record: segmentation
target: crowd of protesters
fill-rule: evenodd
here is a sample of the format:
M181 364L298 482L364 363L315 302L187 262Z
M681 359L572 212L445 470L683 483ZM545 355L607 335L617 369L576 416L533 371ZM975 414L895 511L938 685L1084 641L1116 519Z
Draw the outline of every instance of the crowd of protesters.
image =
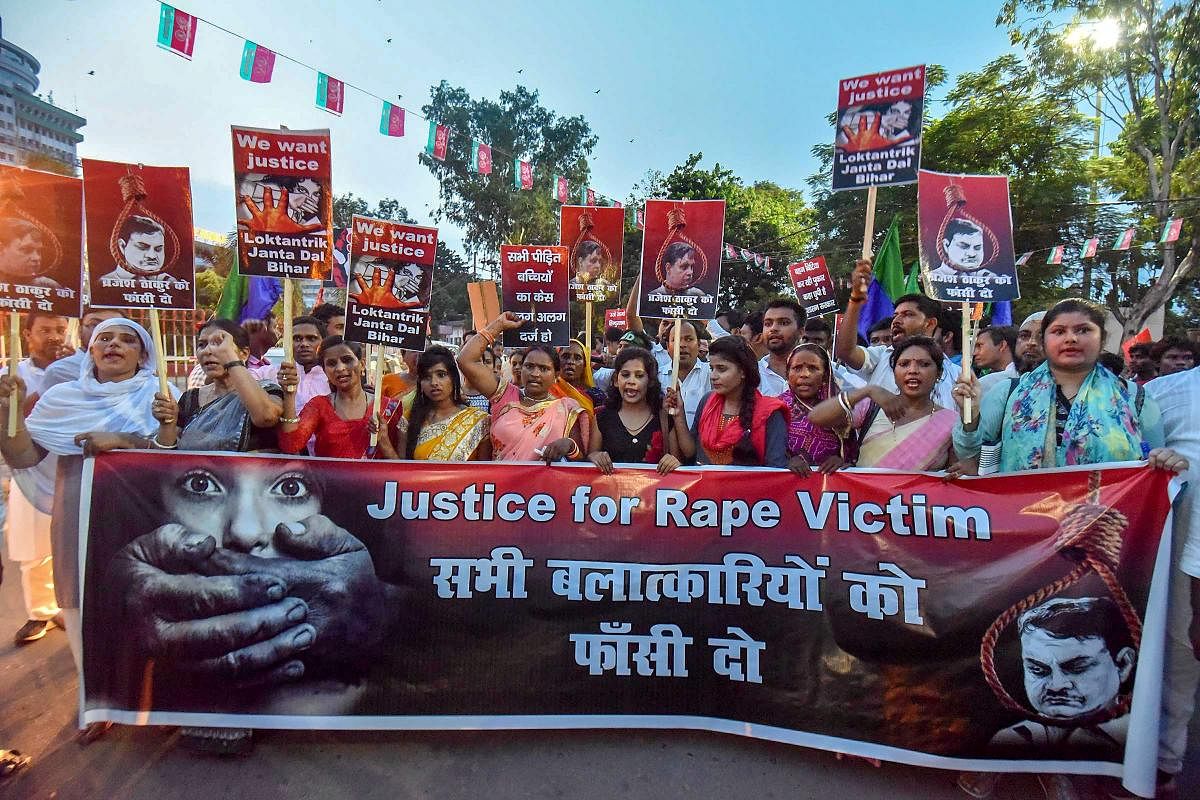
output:
M27 621L14 636L18 645L34 643L55 627L65 628L79 663L78 545L59 532L54 474L72 459L116 449L294 453L326 457L445 461L580 461L607 474L620 465L653 465L663 474L689 464L788 468L800 478L849 466L944 473L948 477L1135 460L1175 472L1194 472L1199 460L1197 342L1177 337L1129 346L1127 362L1104 352L1106 312L1086 299L1065 299L1015 325L983 327L975 341L971 370L962 369L961 318L922 293L897 299L893 316L870 327L867 337L835 333L825 318L809 318L795 300L779 298L750 313L722 312L713 321L662 321L652 339L630 300L627 330L608 328L589 353L581 337L566 347L535 346L507 354L499 344L504 332L523 323L508 312L467 337L458 353L439 345L405 357L406 369L369 386L362 345L344 340L345 312L326 304L292 321L293 362L273 363L266 355L278 338L272 321L209 320L197 333L196 365L183 392L160 392L151 337L140 325L112 310L88 310L79 321L80 349L68 347L66 319L33 312L21 320L26 353L17 374L0 377L0 401L23 408L15 436L0 433L0 450L16 477L9 488L6 530L9 558L19 567ZM1200 529L1191 489L1177 506L1160 777L1166 792L1180 771L1200 664L1200 562ZM842 330L854 332L863 309L870 262L857 265ZM963 774L959 786L975 797L990 796L996 776ZM0 751L0 775L28 763L16 751ZM1057 775L1046 791L1069 798L1069 780ZM221 733L224 751L237 749L238 736ZM201 728L191 732L202 743L215 735Z

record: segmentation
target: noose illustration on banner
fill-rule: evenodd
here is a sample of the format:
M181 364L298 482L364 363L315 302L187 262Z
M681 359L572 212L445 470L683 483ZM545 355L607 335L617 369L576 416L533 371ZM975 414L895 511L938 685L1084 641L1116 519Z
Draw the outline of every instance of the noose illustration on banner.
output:
M144 204L148 196L143 178L129 166L125 175L118 179L124 205L115 222L109 241L109 251L118 266L139 277L146 277L166 272L177 262L181 250L178 238L174 230ZM162 232L165 238L166 251L161 261L155 259L148 265L131 263L120 244L123 239L128 246L133 232L149 233Z
M707 256L701 247L684 233L687 223L684 208L672 208L667 214L668 228L668 234L660 248L656 262L656 276L660 283L666 284L666 277L664 271L665 256L668 249L673 243L683 243L690 247L694 253L698 272L692 277L691 286L702 282L707 272L708 266Z
M1103 582L1120 612L1135 650L1140 649L1142 622L1116 576L1124 534L1129 524L1128 518L1120 512L1100 502L1100 472L1094 471L1089 474L1088 493L1083 501L1068 505L1058 493L1025 508L1021 512L1047 516L1059 521L1058 533L1054 543L1055 551L1075 565L1067 574L1023 598L1000 614L983 635L980 651L980 662L987 683L1003 706L1030 719L1050 726L1075 727L1100 724L1128 713L1132 698L1131 692L1120 692L1111 704L1082 716L1070 718L1050 717L1037 712L1016 700L1004 687L995 667L995 646L1002 632L1026 611L1043 603L1093 573Z
M587 286L594 282L603 282L612 283L615 276L612 254L609 248L594 235L594 220L591 212L583 212L579 218L579 233L571 247L571 252L577 262L574 281ZM594 274L591 270L579 270L578 262L586 259L595 253L599 253L600 267Z
M16 175L0 178L0 219L19 219L33 226L40 235L43 251L39 266L31 275L31 281L53 272L59 264L63 255L62 245L52 230L38 219L23 209L25 197L24 189L17 180Z
M988 226L965 210L967 201L962 187L951 178L949 184L943 189L947 210L940 225L936 239L936 252L942 264L952 265L957 271L974 272L985 269L997 258L1000 250L999 242L994 232ZM961 220L983 233L988 243L985 254L977 265L968 265L952 261L945 249L945 242L953 236L948 233L948 227L956 220Z

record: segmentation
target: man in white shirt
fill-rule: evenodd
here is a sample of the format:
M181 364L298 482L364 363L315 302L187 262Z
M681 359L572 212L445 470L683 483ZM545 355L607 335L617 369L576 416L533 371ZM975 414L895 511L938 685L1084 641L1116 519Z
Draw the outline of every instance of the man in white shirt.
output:
M33 405L38 397L55 385L76 380L80 377L80 370L95 327L105 320L125 316L120 309L109 309L105 308L95 309L85 307L84 312L80 319L79 332L81 347L71 354L56 360L46 368L42 379L40 392L36 394L27 394L27 405Z
M699 360L699 344L703 329L700 322L684 320L680 331L679 344L679 387L680 397L683 403L688 427L691 426L701 400L711 389L710 379L711 369L708 363ZM671 386L671 364L669 360L665 368L660 368L660 380L665 390ZM669 329L674 325L673 321L665 321L663 326ZM673 348L669 346L667 354L673 359ZM673 331L671 331L672 338L668 339L669 344L673 346Z
M789 357L793 349L798 345L803 332L807 312L795 301L784 298L778 298L769 302L763 312L763 326L762 337L768 353L759 360L760 383L758 391L765 396L776 397L784 393L788 388L787 374Z
M60 613L54 592L50 534L50 516L37 510L25 496L15 481L10 481L7 513L5 517L5 535L10 559L19 565L27 621L14 636L16 645L25 645L41 639L54 626L62 627ZM67 321L65 317L34 312L22 317L22 338L29 356L18 363L17 374L25 384L27 396L41 394L46 370L53 362L70 353L66 346Z
M889 363L890 355L895 348L902 347L904 338L918 335L931 336L938 326L939 302L922 294L914 293L897 298L892 325L892 344L888 346L872 346L865 348L858 346L853 336L839 337L835 345L835 357L854 374L871 385L878 385L890 392L898 392L893 371ZM850 332L857 330L858 321L872 276L870 259L858 260L851 277L853 288L843 321L843 330ZM947 360L944 364L942 374L935 386L933 398L940 407L952 409L957 407L952 394L954 383L962 372L959 366Z
M1014 358L1018 330L1013 326L989 326L977 335L973 355L973 362L977 367L990 371L979 379L981 396L986 394L990 388L1000 383L1007 383L1018 376Z
M302 316L294 319L292 328L293 354L300 377L300 382L296 392L297 414L310 399L318 395L330 395L330 387L323 368L318 362L318 349L327 332L321 320L311 316ZM262 367L250 370L255 379L276 382L279 368L279 364L267 364Z
M1189 483L1175 503L1168 605L1167 636L1158 762L1159 772L1159 796L1168 796L1169 785L1177 783L1187 743L1188 725L1193 713L1197 687L1200 682L1200 505L1196 503L1200 482L1200 367L1154 379L1144 385L1146 393L1154 399L1160 408L1166 446L1188 460L1190 469L1181 475Z

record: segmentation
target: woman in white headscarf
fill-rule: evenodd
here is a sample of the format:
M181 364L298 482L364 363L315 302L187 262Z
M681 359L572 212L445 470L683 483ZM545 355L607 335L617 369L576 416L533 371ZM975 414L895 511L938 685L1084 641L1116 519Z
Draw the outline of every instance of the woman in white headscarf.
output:
M51 531L56 597L64 613L72 651L80 668L80 636L78 565L78 521L79 481L82 456L113 449L154 447L160 424L152 415L159 382L154 371L155 351L151 337L143 327L125 318L105 319L95 329L77 380L53 386L39 399L28 418L18 422L16 434L9 438L6 424L0 424L0 452L14 472L14 478L39 510L52 515ZM9 402L24 403L25 386L18 376L0 376L0 405L6 412Z

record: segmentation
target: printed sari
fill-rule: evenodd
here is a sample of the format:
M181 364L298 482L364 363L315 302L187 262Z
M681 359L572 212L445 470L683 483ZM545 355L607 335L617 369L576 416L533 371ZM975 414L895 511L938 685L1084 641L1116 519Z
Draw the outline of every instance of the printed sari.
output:
M916 471L935 471L944 469L950 461L953 429L958 419L958 412L938 407L932 414L910 422L894 426L882 412L875 414L869 428L863 432L857 463L858 467ZM860 417L856 410L855 428L864 425L869 414Z
M480 443L490 434L489 415L482 410L468 406L448 419L432 423L427 422L422 426L414 450L414 459L424 461L457 462L469 461Z
M493 447L493 461L537 461L540 457L535 451L558 439L568 437L585 409L574 398L552 396L531 405L523 405L520 391L513 383L503 382L492 399L491 432ZM590 437L590 424L586 423L580 426L585 453Z

